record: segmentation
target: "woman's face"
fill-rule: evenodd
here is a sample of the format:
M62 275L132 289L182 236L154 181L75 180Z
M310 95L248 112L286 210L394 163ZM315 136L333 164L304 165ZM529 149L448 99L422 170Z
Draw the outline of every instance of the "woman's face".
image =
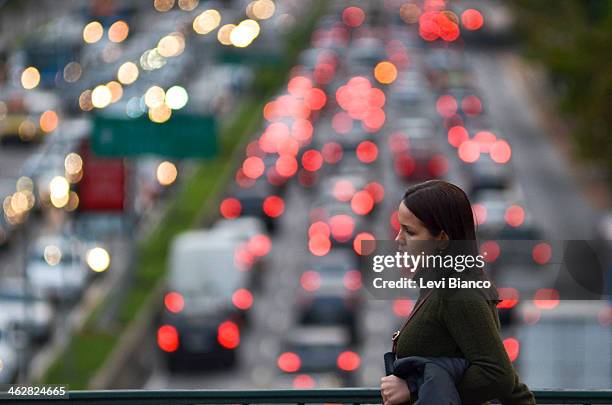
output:
M432 235L420 219L415 216L406 206L402 200L399 206L398 218L400 225L400 229L395 239L397 241L403 246L407 241L416 240L437 240L441 237Z

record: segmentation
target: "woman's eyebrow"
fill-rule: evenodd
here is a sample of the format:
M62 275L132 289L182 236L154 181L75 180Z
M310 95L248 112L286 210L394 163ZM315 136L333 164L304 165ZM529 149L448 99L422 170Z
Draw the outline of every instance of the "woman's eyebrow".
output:
M413 231L413 230L409 225L403 224L400 223L400 227L401 226L408 230Z

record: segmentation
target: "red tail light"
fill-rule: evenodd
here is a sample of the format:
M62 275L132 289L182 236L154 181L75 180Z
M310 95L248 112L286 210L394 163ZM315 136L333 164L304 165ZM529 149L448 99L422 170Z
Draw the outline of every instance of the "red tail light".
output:
M559 292L555 289L543 288L537 290L534 295L533 299L535 306L541 309L553 309L559 305L560 299Z
M503 340L503 343L507 353L511 361L513 362L518 358L520 350L520 344L518 340L514 338L508 338Z
M264 201L263 206L263 210L265 214L271 217L275 218L281 215L284 211L284 201L282 198L274 195L267 197Z
M316 384L315 380L310 376L306 374L300 374L295 377L293 381L293 387L297 389L305 389L314 388Z
M357 157L361 162L366 163L372 163L377 159L378 155L378 149L377 145L373 142L369 141L363 141L357 146L356 153Z
M248 289L242 288L235 291L232 296L232 302L235 307L242 310L248 310L252 305L253 301L253 297L251 293Z
M322 167L323 163L323 157L319 150L311 149L304 152L301 161L303 168L311 172L314 172L318 170Z
M504 218L507 224L513 227L518 227L524 223L525 217L525 211L521 206L517 205L511 205L505 212Z
M262 234L258 234L250 238L248 242L248 250L256 256L261 257L266 255L270 252L272 243L270 239L267 235Z
M488 240L482 243L480 247L480 252L483 256L485 262L490 263L496 261L500 254L501 250L499 244L495 241Z
M409 315L413 308L414 304L412 300L408 299L396 299L393 303L393 311L396 316L401 317L405 317Z
M355 252L359 255L366 255L371 254L374 250L376 246L376 239L374 235L368 232L362 232L357 234L353 242L353 248ZM364 241L373 241L369 242L362 243Z
M368 192L372 197L373 198L375 203L379 203L383 200L384 196L384 188L380 183L376 182L370 182L365 186L364 190Z
M514 288L498 288L498 293L501 300L502 298L502 302L498 303L497 306L498 309L508 309L512 308L518 304L519 298L519 292Z
M158 329L157 336L157 342L160 349L166 352L173 352L177 350L179 346L179 339L178 332L174 326L168 325L163 325Z
M168 311L174 313L178 313L182 311L184 307L184 298L180 293L176 292L168 292L164 298L164 305Z
M413 174L416 168L416 162L411 156L407 155L400 155L395 159L394 164L394 169L397 174L401 176L407 177Z
M359 215L366 215L370 213L374 207L375 202L372 196L369 192L365 191L358 191L352 196L351 203L351 207L354 212Z
M343 280L343 284L348 290L355 291L361 288L362 284L361 277L361 273L356 270L350 270L345 273Z
M339 242L346 242L351 239L353 235L355 224L354 220L350 216L343 214L339 214L330 218L329 222L331 233L334 239Z
M235 218L239 217L242 209L240 201L235 198L226 198L221 202L220 207L220 212L223 217L228 218Z
M227 321L220 324L218 328L217 340L222 347L229 349L234 349L239 346L240 340L240 334L238 326L233 321Z
M337 365L341 370L346 371L353 371L357 369L360 365L360 359L359 355L351 351L344 351L338 356L337 361Z
M310 270L304 272L300 278L300 283L303 289L307 291L315 291L320 287L321 283L320 274L315 271Z
M445 156L437 154L433 156L428 163L428 169L430 173L433 177L439 177L447 173L448 169L448 162Z
M548 263L552 255L552 248L548 243L542 242L534 246L532 250L532 257L535 262L541 265Z
M301 361L300 357L296 354L292 352L284 352L278 357L277 361L277 365L282 371L290 373L295 372L299 370L301 366Z

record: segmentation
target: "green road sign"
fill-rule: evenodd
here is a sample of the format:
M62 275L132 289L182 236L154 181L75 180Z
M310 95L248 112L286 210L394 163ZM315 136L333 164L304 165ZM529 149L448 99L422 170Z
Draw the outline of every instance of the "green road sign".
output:
M217 128L215 118L211 116L202 116L178 114L173 114L169 121L160 124L150 121L146 115L134 119L101 115L95 115L92 139L92 147L97 156L107 156L126 157L153 154L173 158L211 158L217 155L218 150L217 137Z

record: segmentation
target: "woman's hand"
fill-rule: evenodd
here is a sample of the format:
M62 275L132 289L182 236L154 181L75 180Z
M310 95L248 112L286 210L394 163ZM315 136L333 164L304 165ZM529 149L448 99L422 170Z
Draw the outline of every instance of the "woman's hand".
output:
M394 375L390 375L381 378L381 393L383 400L383 405L397 405L409 402L410 398L410 392L406 381Z

